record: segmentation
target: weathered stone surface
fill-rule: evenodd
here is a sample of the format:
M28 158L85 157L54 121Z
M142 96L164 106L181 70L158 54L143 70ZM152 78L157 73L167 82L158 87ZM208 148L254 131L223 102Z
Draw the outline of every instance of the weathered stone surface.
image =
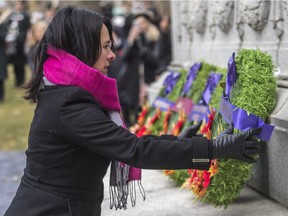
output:
M268 158L267 143L265 143L261 148L261 153L259 154L259 158L257 163L253 165L251 172L251 176L249 182L248 180L248 185L265 195L268 196L269 196L268 174Z
M269 151L268 160L268 167L269 173L268 171L269 187L269 196L288 207L288 186L287 182L288 176L287 168L288 160L287 154L288 150L288 133L287 128L279 128L277 127L274 132L271 141L268 146L268 153Z
M282 128L287 130L288 128L288 88L278 88L277 91L277 103L275 108L274 109L272 114L271 115L271 122L278 127ZM288 83L287 80L286 83Z
M288 177L287 165L288 163L288 127L288 88L278 88L278 102L276 107L271 118L271 123L276 126L268 146L267 145L268 153L268 171L269 187L269 196L273 197L274 199L287 206L288 206L288 183L287 185Z
M242 48L248 48L253 49L258 48L271 54L274 61L280 69L282 75L288 76L287 62L288 56L288 35L287 31L288 21L288 10L287 2L283 1L218 1L204 1L196 0L192 1L172 1L171 4L173 24L173 57L174 61L181 62L191 61L192 63L204 59L209 62L226 68L228 59L233 52L237 52ZM195 14L197 10L201 11L198 18ZM205 19L200 16L206 14Z
M253 29L256 31L262 31L268 21L269 14L270 10L270 6L271 2L266 0L262 0L258 1L241 1L242 7L241 6L242 9L243 17L248 25Z

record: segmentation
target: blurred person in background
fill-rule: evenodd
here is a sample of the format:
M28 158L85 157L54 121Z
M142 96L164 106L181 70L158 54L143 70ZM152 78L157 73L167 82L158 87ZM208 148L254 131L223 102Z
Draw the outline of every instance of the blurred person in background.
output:
M24 84L25 78L25 65L27 61L26 56L24 52L24 46L26 38L27 33L30 27L30 17L26 11L27 1L15 1L13 11L8 18L8 32L5 39L7 47L6 48L6 53L8 57L8 63L11 63L13 67L15 75L15 86L20 87Z
M125 19L125 22L123 28L123 33L125 38L127 38L131 27L132 26L132 22L134 17L132 9L132 2L130 1L123 1L122 5L123 11L123 15Z
M30 30L27 35L26 45L28 46L27 57L27 61L30 68L33 76L35 69L34 65L35 63L35 52L38 44L42 38L48 26L48 25L47 21L43 20L40 20L33 24L32 25Z
M40 2L42 3L37 6L39 7L38 10L32 11L31 14L30 21L31 25L32 25L37 22L41 20L43 20L47 22L48 23L50 23L53 18L59 7L59 2L55 1L51 2L48 2L44 4L43 3L45 2Z
M124 33L124 29L121 27L114 26L113 29L113 37L115 44L115 50L116 58L111 64L108 71L108 76L117 80L118 93L121 106L122 110L122 114L126 125L130 127L129 108L131 106L130 101L129 94L125 91L125 87L127 84L127 80L125 80L125 74L127 69L128 63L123 60L124 52L123 48L124 46L125 40Z
M115 51L116 58L111 64L109 67L108 74L109 77L114 78L117 80L118 85L119 87L119 80L120 82L122 75L123 77L124 70L121 70L121 66L123 61L122 59L123 51L124 40L123 35L123 29L119 27L115 26L113 26L113 33L112 31L114 41L115 43Z
M27 58L27 62L32 72L32 75L34 75L35 67L34 68L35 57L35 53L37 46L45 32L50 22L51 22L57 11L59 6L59 3L54 1L55 2L48 2L46 3L37 11L32 12L30 22L32 27L28 30L27 34L25 47L25 51Z
M44 11L44 20L48 23L50 23L55 15L58 9L59 5L60 4L56 1L52 2L48 2L45 6Z
M113 17L113 1L99 1L99 5L100 9L99 7L101 13L110 19Z
M151 22L158 27L159 27L159 26L161 19L161 15L158 9L155 5L153 1L144 1L143 4L143 10L152 12L153 15L151 17Z
M9 15L10 15L12 11L8 8L9 9L3 9L8 6L6 4L2 4L1 6L0 4L0 102L1 104L4 100L5 90L5 80L7 77L7 61L6 50L5 52L6 46L5 39L7 32L7 19Z
M156 72L156 76L160 75L160 74L166 70L170 63L172 59L172 55L171 28L171 21L169 16L165 15L161 18L161 20L159 24L160 34L160 38L158 44L158 52L159 64Z
M148 85L155 81L156 74L156 70L158 66L159 61L157 51L157 44L159 40L160 36L160 32L157 28L151 21L153 15L149 14L149 11L145 12L135 15L135 17L123 50L123 59L127 64L127 68L125 73L123 79L125 83L125 87L124 91L129 95L129 110L125 113L129 113L130 122L130 126L134 124L136 121L139 110L143 103L145 99L146 89L147 85Z

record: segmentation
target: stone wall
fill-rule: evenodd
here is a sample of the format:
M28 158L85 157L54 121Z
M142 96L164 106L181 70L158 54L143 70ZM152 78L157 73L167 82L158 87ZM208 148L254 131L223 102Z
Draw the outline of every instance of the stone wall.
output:
M278 102L275 109L272 114L270 121L276 126L271 139L263 149L259 161L254 167L249 185L269 197L274 199L288 207L288 173L287 169L288 159L288 92L288 1L281 0L269 1L241 1L211 0L207 1L197 0L183 0L181 1L171 1L171 6L173 37L173 60L172 65L180 65L187 66L203 59L208 62L219 66L226 67L228 59L234 51L236 53L242 48L247 48L251 49L258 48L271 54L275 63L279 69L277 75L279 76L278 87Z

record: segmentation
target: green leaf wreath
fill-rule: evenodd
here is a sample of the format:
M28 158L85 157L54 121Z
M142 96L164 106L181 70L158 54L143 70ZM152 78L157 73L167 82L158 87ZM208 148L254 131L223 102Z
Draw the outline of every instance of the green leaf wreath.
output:
M233 88L232 88L230 97L232 104L247 111L259 117L265 122L275 106L277 98L276 95L276 80L274 76L275 66L273 63L271 55L258 49L254 50L248 49L241 49L235 59L238 78ZM216 206L224 206L225 208L239 196L241 190L249 178L252 165L238 160L230 159L217 159L217 173L211 176L211 181L205 192L201 194L202 201L210 203ZM211 129L212 133L212 137L216 137L220 132L227 128L227 124L223 119L220 113L217 113L214 119L213 124ZM234 130L234 134L240 131Z

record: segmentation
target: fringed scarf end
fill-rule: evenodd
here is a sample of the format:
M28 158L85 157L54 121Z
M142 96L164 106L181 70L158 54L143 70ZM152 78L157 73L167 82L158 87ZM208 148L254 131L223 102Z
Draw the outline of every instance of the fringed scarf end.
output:
M122 209L126 210L127 208L127 204L128 196L130 196L131 206L134 207L136 206L136 187L138 186L139 191L142 196L144 202L146 199L146 194L143 186L140 180L132 180L134 181L129 181L128 184L127 184L120 186L111 186L111 184L109 188L110 200L110 209L116 208L115 209L115 210Z
M110 194L110 209L116 208L115 209L115 210L119 209L123 209L126 210L127 208L127 204L128 196L130 196L131 203L132 207L135 207L136 203L136 182L139 190L144 202L146 198L146 194L143 186L140 179L129 179L129 166L125 164L115 161L113 161L111 165L110 182L109 192Z

